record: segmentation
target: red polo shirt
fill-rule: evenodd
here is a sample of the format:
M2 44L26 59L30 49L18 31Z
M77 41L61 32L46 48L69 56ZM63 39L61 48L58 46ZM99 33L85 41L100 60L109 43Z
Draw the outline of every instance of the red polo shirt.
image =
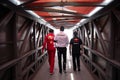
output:
M54 34L53 33L49 33L45 38L45 39L43 43L43 51L47 44L47 50L54 50L55 49L54 44Z

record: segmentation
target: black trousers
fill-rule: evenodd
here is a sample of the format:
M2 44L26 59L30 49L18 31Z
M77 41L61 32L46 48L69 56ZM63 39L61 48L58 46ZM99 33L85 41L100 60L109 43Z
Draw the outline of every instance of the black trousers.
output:
M57 48L58 54L58 62L59 68L59 72L62 72L62 67L64 71L65 69L66 71L66 56L67 48L65 47L59 47ZM62 63L62 59L63 57L63 61ZM62 66L63 63L63 68Z
M77 67L79 71L80 67L80 54L74 54L73 52L72 57L73 64L73 68L75 71Z

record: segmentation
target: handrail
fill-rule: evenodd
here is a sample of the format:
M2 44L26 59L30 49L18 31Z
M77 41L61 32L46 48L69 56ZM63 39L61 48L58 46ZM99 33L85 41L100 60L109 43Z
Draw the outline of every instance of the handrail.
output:
M101 57L107 61L115 67L119 69L120 69L120 63L114 60L108 59L110 58L103 56L105 55L101 55L103 54L99 52L88 47L84 45L83 47L88 50L92 52L92 54L96 55Z
M32 68L37 62L38 61L44 56L48 53L46 52L40 56L38 60L37 58L37 61L28 66L23 72L22 74L25 74L30 68L31 70L31 66Z
M33 54L35 54L36 51L42 49L42 47L40 47L34 50L31 50L31 51L24 53L26 54L16 59L14 59L0 66L0 70L2 70L6 68L8 68L16 64L18 64L16 63L22 60L22 59L29 56Z
M88 57L89 56L83 55L87 60L89 60L92 65L102 74L103 74L104 78L105 76L105 72L96 64L91 61Z

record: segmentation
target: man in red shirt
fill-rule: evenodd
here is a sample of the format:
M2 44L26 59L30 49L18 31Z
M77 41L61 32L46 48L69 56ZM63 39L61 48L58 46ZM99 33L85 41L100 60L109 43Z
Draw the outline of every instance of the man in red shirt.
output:
M50 74L53 74L54 67L54 63L55 53L55 49L56 51L54 44L54 31L51 29L50 28L48 35L47 33L47 37L46 35L43 43L42 53L47 44L47 50L49 59L48 60L50 68Z

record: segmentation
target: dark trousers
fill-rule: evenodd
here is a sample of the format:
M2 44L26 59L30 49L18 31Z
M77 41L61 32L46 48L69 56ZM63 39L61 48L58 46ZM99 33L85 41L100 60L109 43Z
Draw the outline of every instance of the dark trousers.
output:
M74 54L73 52L72 57L73 64L73 68L75 71L77 66L78 70L80 69L80 55L78 54Z
M63 64L63 70L66 70L66 54L67 48L65 47L59 47L57 48L58 54L58 62L59 68L59 72L62 72L62 62ZM63 58L63 63L62 60L62 56Z

